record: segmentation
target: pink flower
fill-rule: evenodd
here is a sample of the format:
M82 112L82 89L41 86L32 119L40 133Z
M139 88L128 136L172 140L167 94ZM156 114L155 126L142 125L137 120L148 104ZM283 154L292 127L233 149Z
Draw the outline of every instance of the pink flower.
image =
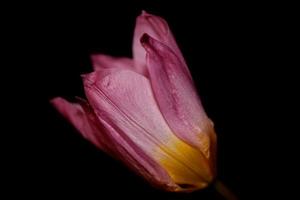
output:
M71 103L59 97L52 100L53 105L74 125L85 138L107 153L120 160L155 186L170 191L192 191L206 187L213 179L215 175L215 157L216 137L211 120L206 115L196 91L188 68L172 34L165 20L159 17L147 13L143 11L141 15L137 17L133 45L133 59L127 58L116 58L105 55L91 55L94 72L82 76L87 100L81 100L77 103Z

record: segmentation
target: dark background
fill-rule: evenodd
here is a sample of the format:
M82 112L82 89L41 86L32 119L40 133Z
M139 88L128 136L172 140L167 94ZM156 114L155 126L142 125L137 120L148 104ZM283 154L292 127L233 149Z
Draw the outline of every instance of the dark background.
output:
M143 9L166 19L185 57L207 113L214 122L218 138L218 177L241 199L259 199L274 194L274 187L279 185L279 177L285 175L273 169L273 165L264 164L273 158L274 154L271 150L271 142L264 140L272 133L269 127L277 123L268 116L273 112L282 109L269 97L278 89L275 63L280 61L275 53L279 44L278 35L281 11L277 10L273 14L272 5L230 4L218 4L206 5L184 1L180 3L161 1L130 1L126 3L116 1L109 4L101 2L97 4L85 5L74 3L65 5L59 4L30 4L13 6L13 20L8 23L11 37L10 50L14 57L10 60L14 75L8 83L12 88L7 93L10 102L14 102L13 113L6 116L16 122L9 127L18 129L8 150L15 156L9 156L9 163L13 163L7 184L14 188L10 194L28 194L42 199L46 198L77 197L81 199L106 199L117 198L150 199L223 199L215 193L213 187L189 194L178 194L166 193L153 188L122 165L105 154L83 139L75 129L61 117L49 103L50 98L61 96L72 100L76 96L84 96L80 75L92 71L89 54L99 52L115 56L131 56L131 48L135 19ZM280 152L276 151L275 157L280 157ZM277 97L284 94L276 93ZM282 163L280 158L277 164Z

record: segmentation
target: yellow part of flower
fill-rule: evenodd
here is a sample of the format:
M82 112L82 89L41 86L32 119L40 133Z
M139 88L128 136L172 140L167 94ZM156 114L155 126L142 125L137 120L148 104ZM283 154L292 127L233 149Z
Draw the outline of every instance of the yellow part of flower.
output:
M154 159L156 159L161 166L167 171L169 175L172 179L179 187L174 190L179 191L191 191L203 188L207 186L212 180L214 176L210 165L208 160L200 150L193 147L173 135L168 142L160 146L160 151L158 151L159 155L156 155Z

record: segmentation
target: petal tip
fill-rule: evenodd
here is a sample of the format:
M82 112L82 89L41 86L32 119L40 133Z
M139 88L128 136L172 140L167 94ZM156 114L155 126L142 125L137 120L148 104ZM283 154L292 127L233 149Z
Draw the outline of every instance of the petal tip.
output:
M53 106L58 105L56 104L62 101L63 101L65 100L61 97L55 97L49 100L49 101Z
M141 11L141 16L144 16L149 14L144 10Z
M86 78L87 78L88 74L82 74L80 75L83 80Z
M90 59L93 63L99 55L100 54L92 53L94 54L90 54Z
M82 74L80 75L82 79L84 87L93 85L93 82L94 84L97 80L96 72L92 72L90 73Z

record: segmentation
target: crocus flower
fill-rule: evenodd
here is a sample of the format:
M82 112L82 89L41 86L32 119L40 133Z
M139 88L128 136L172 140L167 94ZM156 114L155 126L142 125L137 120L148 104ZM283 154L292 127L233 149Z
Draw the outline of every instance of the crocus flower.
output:
M117 58L101 54L91 56L94 72L83 75L84 88L87 100L79 99L77 103L71 103L60 97L54 98L52 102L59 112L73 124L84 137L105 152L120 160L137 173L142 176L155 186L168 191L192 191L206 187L215 178L215 156L216 138L212 122L207 116L202 106L186 63L165 20L157 16L152 15L143 11L141 15L137 17L133 43L133 58Z

